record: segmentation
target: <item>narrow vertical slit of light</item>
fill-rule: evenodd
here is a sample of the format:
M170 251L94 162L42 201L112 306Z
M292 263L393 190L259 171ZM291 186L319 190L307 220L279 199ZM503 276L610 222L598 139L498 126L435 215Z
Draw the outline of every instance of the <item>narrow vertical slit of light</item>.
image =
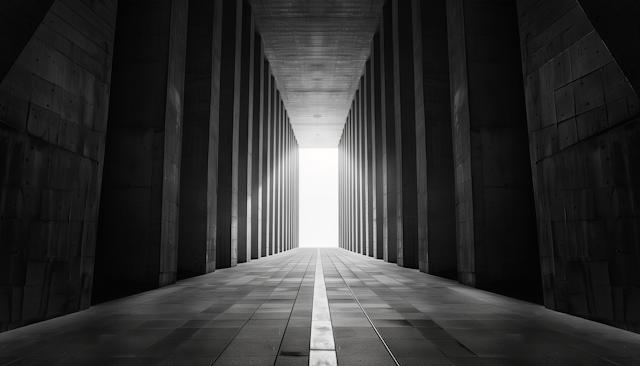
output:
M337 365L337 359L333 332L324 277L320 252L317 248L317 255L315 275L311 330L310 343L309 366L316 366L325 365L330 366Z

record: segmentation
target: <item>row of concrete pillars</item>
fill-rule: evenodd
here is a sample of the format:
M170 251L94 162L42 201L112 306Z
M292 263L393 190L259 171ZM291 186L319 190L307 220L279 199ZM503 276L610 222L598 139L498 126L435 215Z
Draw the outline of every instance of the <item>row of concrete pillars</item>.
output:
M174 283L178 277L203 274L298 247L298 147L285 106L265 56L263 41L255 31L252 8L241 1L175 0L158 2L121 2L118 7L113 73L95 265L96 284L109 288L114 282L147 284L154 288Z
M609 200L639 187L626 178L630 160L626 147L638 138L638 98L577 0L530 2L484 2L461 0L420 2L393 0L385 6L340 141L340 247L428 273L457 279L460 283L541 302L547 307L637 331L640 314L632 309L640 293L622 262L640 260L637 240L640 226L628 222L634 215L608 206ZM615 248L632 238L634 249L625 253ZM612 40L614 49L624 40Z
M428 3L395 1L386 5L381 15L379 31L372 40L371 52L348 116L340 145L341 157L342 216L341 247L428 273L457 278L464 284L486 288L502 282L517 283L540 293L540 273L537 249L532 180L528 164L527 131L524 93L520 74L519 43L512 35L517 33L517 22L499 20L508 15L512 21L516 14L515 4L501 4L499 13L484 12L476 15L491 18L497 28L494 36L481 46L464 44L464 40L473 38L478 29L460 24L466 20L455 2L440 1ZM466 79L460 76L459 69L466 66L472 57L491 59L493 70L467 68ZM486 84L469 85L468 80L479 77L496 80L505 74L504 82L494 86ZM466 56L459 49L474 47ZM498 42L501 47L487 47Z

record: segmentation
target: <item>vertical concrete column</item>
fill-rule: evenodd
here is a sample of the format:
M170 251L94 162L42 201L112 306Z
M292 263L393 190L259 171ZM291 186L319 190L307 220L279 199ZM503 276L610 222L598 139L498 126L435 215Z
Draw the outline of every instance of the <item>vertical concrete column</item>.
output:
M384 259L383 253L384 251L383 246L384 242L383 237L384 205L383 184L383 165L382 112L381 85L380 34L376 33L372 39L371 54L370 92L372 101L371 106L372 140L372 146L373 152L372 157L374 200L374 234L373 257L377 259Z
M357 253L358 237L358 200L357 161L357 132L355 120L355 111L352 104L350 112L349 124L350 128L350 147L351 155L350 159L351 163L351 189L352 193L351 202L351 221L352 225L351 232L351 237L350 250Z
M116 41L118 50L114 58L114 66L122 77L114 80L110 108L104 176L103 197L100 213L101 220L97 261L112 276L144 283L154 287L175 283L177 263L179 186L182 143L183 99L188 11L188 2L180 0L157 2L152 11L144 1L133 1L120 4ZM140 26L140 17L145 17L145 27Z
M270 150L269 137L272 121L272 81L270 66L269 62L265 58L264 63L263 78L263 86L264 90L263 99L263 116L261 132L261 186L260 188L261 202L260 238L261 237L260 243L261 247L260 253L262 257L269 255L268 236L268 214L270 207L268 178L269 180L269 170L270 166L269 159Z
M275 174L276 186L275 184L276 192L276 201L275 230L275 244L277 248L277 252L280 253L283 251L282 234L282 221L283 213L282 209L283 207L282 203L283 199L282 194L282 187L283 183L282 176L283 161L282 157L283 147L283 131L285 115L284 105L280 93L278 102L279 106L279 113L277 122L276 137L276 165L275 163L276 170Z
M241 60L239 126L238 165L238 254L238 263L243 263L251 260L251 241L252 233L251 229L252 179L253 132L254 76L254 18L251 6L244 4L242 17Z
M220 76L220 105L219 109L220 119L219 130L220 134L219 145L218 203L217 214L218 220L216 240L216 252L217 268L225 268L237 265L238 203L238 158L241 60L242 0L225 0L223 5L221 54L222 58Z
M293 238L292 231L293 225L292 221L293 217L293 133L290 122L288 128L288 148L287 153L288 159L287 181L288 179L287 202L287 208L288 212L287 223L288 227L287 231L288 237L288 249L293 249Z
M420 271L456 278L457 264L455 240L455 199L452 138L451 129L450 100L448 59L446 1L442 0L427 2L413 1L412 15L415 82L416 153L418 170L418 230L420 246Z
M270 230L270 245L272 254L276 254L277 250L275 238L276 232L275 227L277 208L276 188L277 180L276 181L277 147L276 142L279 114L279 92L274 81L274 95L273 104L274 106L273 123L271 134L271 168L270 177L271 185L270 189L271 195L270 224L269 222Z
M183 138L181 166L178 261L178 271L197 274L206 274L216 269L216 251L215 244L217 208L219 112L220 82L222 6L223 1L190 0L189 7L186 57Z
M343 233L344 227L343 222L345 219L343 208L344 203L343 188L342 186L343 182L343 162L344 154L343 149L344 127L338 144L338 206L338 234L339 232L338 241L338 246L343 249Z
M262 233L263 225L262 209L263 199L262 195L263 163L264 158L263 149L264 142L263 135L263 123L265 115L265 80L265 70L269 70L264 58L264 45L260 35L256 33L254 43L254 74L253 97L252 145L251 176L251 243L251 259L258 259L262 256L263 250Z
M397 235L398 265L409 268L419 268L419 253L424 250L426 243L418 241L418 189L426 192L426 167L423 149L421 149L420 159L416 158L416 138L424 144L424 130L416 132L415 109L415 96L412 17L412 5L410 1L402 1L394 0L392 12L393 24L394 91L396 155L397 201ZM418 179L421 185L418 187Z
M364 255L368 255L369 238L368 234L370 226L369 227L368 200L368 171L367 140L367 135L368 131L366 123L366 108L365 104L366 86L366 79L363 73L360 79L359 108L361 131L361 144L360 149L361 153L362 195L362 203L361 205L363 214L362 215L362 250L360 254Z
M374 165L375 163L373 145L374 138L373 117L371 109L372 100L371 95L371 62L369 59L365 65L365 69L364 82L365 88L363 96L364 100L365 131L366 137L365 141L366 145L366 179L367 185L366 189L367 195L367 245L366 256L374 256L375 237L374 234L376 229L374 217L375 211L375 198Z
M283 152L283 225L282 223L283 231L283 250L289 250L289 187L290 183L289 174L289 122L288 113L285 120Z
M275 132L277 112L277 105L278 93L275 78L271 75L271 94L270 103L271 107L269 127L268 130L269 139L268 154L268 211L267 235L268 245L268 251L269 255L275 254L274 249L274 237L273 239L274 231L273 227L275 208L274 185L275 143Z
M383 8L380 21L380 33L381 105L382 147L383 175L383 257L386 262L397 263L397 219L396 215L397 207L396 172L396 153L395 122L393 53L393 42L391 4L387 3Z
M449 60L456 192L456 208L459 281L464 284L490 289L506 286L522 286L520 279L525 280L529 271L538 263L536 241L531 174L527 146L526 118L520 60L520 47L517 37L517 15L515 3L507 0L488 3L460 0L449 0L447 4ZM515 244L513 237L521 238ZM489 34L485 29L493 29Z
M361 230L362 222L361 197L361 151L360 146L361 142L360 135L360 129L358 105L359 98L358 97L359 91L357 89L352 104L352 123L354 131L354 163L355 203L355 231L354 252L359 253L360 251L362 241Z
M352 148L353 148L353 143L352 139L353 135L352 130L351 117L352 111L349 110L346 123L347 133L347 179L348 213L348 222L349 226L348 230L347 247L349 251L353 250L352 246L354 242L354 230L355 214L353 201L354 199L353 170L353 160L354 160Z

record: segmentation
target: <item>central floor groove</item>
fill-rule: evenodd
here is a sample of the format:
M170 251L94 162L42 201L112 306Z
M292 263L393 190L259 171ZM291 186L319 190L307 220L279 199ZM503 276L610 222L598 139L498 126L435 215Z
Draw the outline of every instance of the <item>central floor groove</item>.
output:
M321 252L318 248L316 264L312 314L310 344L309 363L310 366L337 366L337 359L335 347L334 337L328 300L321 257Z

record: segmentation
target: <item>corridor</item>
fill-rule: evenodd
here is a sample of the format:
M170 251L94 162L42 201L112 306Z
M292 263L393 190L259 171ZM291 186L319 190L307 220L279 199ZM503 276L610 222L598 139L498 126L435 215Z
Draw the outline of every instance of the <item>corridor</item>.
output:
M299 248L234 267L179 281L172 285L91 307L87 310L34 324L0 334L0 365L308 365L328 358L309 359L311 334L324 289L317 284L323 280L326 288L332 330L325 334L332 335L338 365L506 365L640 365L640 335L550 310L544 307L465 286L455 281L433 276L337 248ZM331 360L332 349L325 352Z

